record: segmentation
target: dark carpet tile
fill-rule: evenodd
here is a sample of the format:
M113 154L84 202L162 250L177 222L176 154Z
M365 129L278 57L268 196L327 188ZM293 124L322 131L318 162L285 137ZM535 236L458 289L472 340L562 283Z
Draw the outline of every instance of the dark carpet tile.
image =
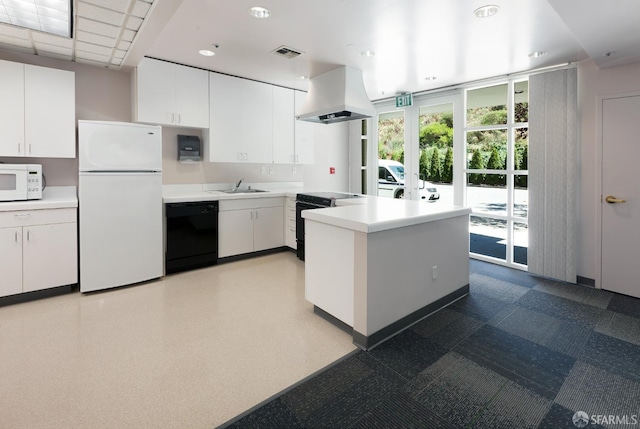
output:
M392 368L399 374L407 380L415 376L448 352L448 350L426 338L424 338L411 330L406 330L401 333L391 338L369 352L371 356L388 367Z
M542 421L538 426L538 429L576 429L577 426L573 423L573 417L575 412L564 407L558 404L554 403ZM597 424L590 423L586 426L583 427L586 429L604 429L604 427Z
M595 328L595 331L621 340L635 344L640 346L640 318L633 317L617 312L607 310L602 316Z
M437 429L458 429L458 427L438 415L432 410L403 393L395 393L381 403L354 424L351 429Z
M366 365L379 375L386 378L399 386L406 384L407 378L396 370L393 366L389 366L381 361L373 357L370 352L362 351L356 354L356 358Z
M284 429L303 428L290 410L282 403L280 399L275 399L233 424L225 427L231 429L271 429L275 428Z
M611 292L596 289L585 286L558 281L544 281L535 286L534 290L557 296L584 304L586 304L600 308L606 309L613 295Z
M518 305L564 320L589 328L594 328L603 314L604 310L590 305L580 303L556 296L534 290L530 290L527 294L523 295L517 303Z
M590 416L616 416L620 417L638 415L640 403L640 384L629 379L612 373L584 362L578 361L574 366L557 396L555 402L570 410L580 410L585 412ZM596 420L597 423L616 428L622 428L626 425L615 424L611 426L602 420Z
M445 308L414 325L411 329L422 337L427 338L436 343L448 349L456 345L485 324L481 321L452 310Z
M412 397L458 427L481 428L493 429L500 428L510 429L515 428L536 428L551 404L551 400L542 397L501 375L453 352L451 352L420 374L416 379L412 386L405 386L405 390L419 392ZM421 381L422 385L418 384L417 379Z
M283 404L293 411L298 418L302 421L316 412L328 403L335 399L343 393L373 374L376 372L357 358L358 353L347 359L299 386L286 393L281 397Z
M485 322L491 319L503 311L508 304L502 301L485 296L481 294L469 294L447 307L452 310L457 311L470 317Z
M307 416L303 420L294 410L294 415L300 419L303 427L310 428L347 428L354 424L393 393L398 390L398 385L391 380L377 374L375 374L364 379L347 390L333 400L327 403L313 414Z
M500 301L505 301L509 303L514 303L519 300L521 296L528 292L529 288L522 286L520 286L514 283L493 278L493 277L475 273L470 274L470 294L481 294Z
M490 369L548 399L554 398L574 363L575 359L496 328L486 325L454 348L454 351L483 366Z
M511 429L515 428L524 429L536 429L546 414L552 404L552 400L544 398L538 395L515 382L509 381L485 407L483 410L469 426L474 429Z
M527 272L513 269L472 259L470 262L470 271L472 272L494 277L494 278L530 288L539 283L541 279Z
M414 399L433 411L447 421L460 428L467 427L479 417L488 405L510 380L493 371L463 357L457 358L455 352L440 360L437 365L442 367L432 373L432 381L424 386ZM428 381L427 373L431 371L431 367L422 374L424 382ZM447 365L440 365L443 360L448 360Z
M640 346L605 335L595 332L593 332L578 359L594 366L637 382L640 382Z
M497 317L488 322L491 325L510 333L575 358L579 355L585 346L592 330L527 308L518 307L502 319Z
M631 297L624 295L618 294L614 294L610 301L607 309L613 311L637 318L640 318L640 299Z

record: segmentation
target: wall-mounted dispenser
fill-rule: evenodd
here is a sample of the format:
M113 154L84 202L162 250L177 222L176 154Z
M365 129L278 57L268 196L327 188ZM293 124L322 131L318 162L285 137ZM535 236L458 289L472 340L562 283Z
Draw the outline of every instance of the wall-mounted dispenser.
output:
M178 160L181 162L195 162L201 160L201 144L200 140L198 136L182 135L177 135L178 143Z

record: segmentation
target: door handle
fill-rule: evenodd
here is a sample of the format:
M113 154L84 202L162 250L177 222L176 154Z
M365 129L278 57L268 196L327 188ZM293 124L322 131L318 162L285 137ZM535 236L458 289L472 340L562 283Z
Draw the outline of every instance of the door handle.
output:
M621 203L625 203L626 201L627 200L617 198L613 196L610 195L605 198L605 201L610 204Z

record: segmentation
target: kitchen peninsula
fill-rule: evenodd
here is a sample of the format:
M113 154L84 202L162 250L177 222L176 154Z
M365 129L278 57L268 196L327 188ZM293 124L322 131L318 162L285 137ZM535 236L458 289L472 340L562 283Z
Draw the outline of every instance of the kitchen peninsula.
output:
M316 313L352 332L354 344L364 349L370 349L410 325L468 293L469 289L469 208L428 204L424 202L373 197L366 197L365 201L350 200L353 204L321 209L304 211L306 248L305 273L305 291L307 300L313 303Z

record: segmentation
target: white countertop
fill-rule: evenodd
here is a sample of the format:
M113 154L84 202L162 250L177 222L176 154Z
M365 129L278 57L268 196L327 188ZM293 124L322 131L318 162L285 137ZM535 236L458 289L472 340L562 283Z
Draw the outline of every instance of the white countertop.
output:
M42 199L38 200L15 201L7 202L0 202L0 211L34 210L45 209L74 208L78 208L78 200L75 186L50 186L44 189Z
M430 203L423 201L416 201L370 196L362 198L345 199L337 201L337 207L302 211L303 218L351 230L368 233L376 232L424 223L459 216L468 216L472 209L458 206L442 205L438 202Z
M233 184L206 184L184 185L163 185L163 203L170 203L212 201L236 199L281 197L291 197L295 198L297 193L310 192L309 188L305 190L300 182L274 182L270 183L258 183L242 184L241 188L245 188L250 185L252 189L264 190L268 192L228 194L221 190L232 188Z

